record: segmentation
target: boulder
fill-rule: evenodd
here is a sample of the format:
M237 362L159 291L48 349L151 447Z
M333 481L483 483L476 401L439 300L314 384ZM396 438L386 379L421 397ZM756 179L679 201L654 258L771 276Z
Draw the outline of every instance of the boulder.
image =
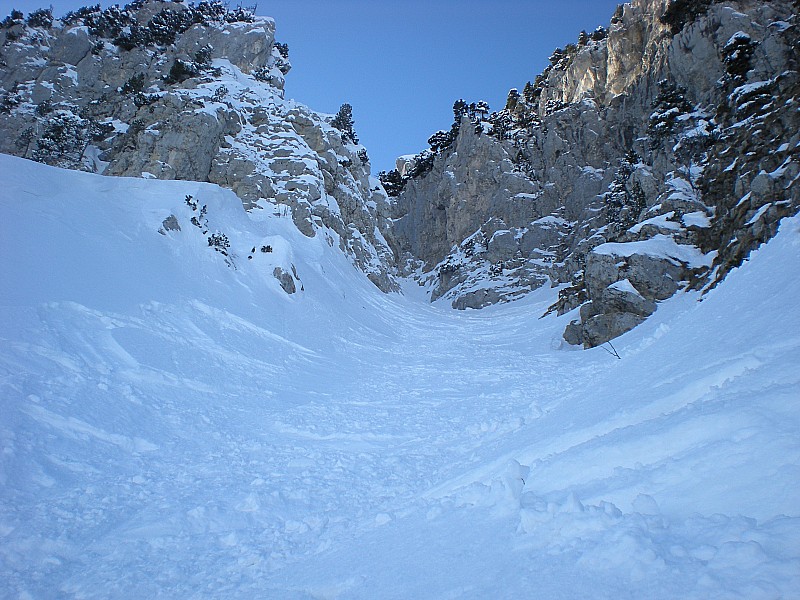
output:
M563 337L568 344L578 346L582 346L584 342L583 324L578 320L572 320L567 326L564 332Z
M656 311L656 302L647 299L639 293L629 280L625 279L610 285L604 290L600 300L603 312L608 313L630 313L645 317Z
M452 307L459 310L464 310L468 308L477 309L483 308L497 302L499 298L499 293L493 288L475 290L458 296L452 303Z
M600 314L592 317L583 324L583 340L584 346L588 348L595 347L607 342L632 329L644 321L644 316L624 312L616 313Z
M514 257L518 250L518 244L513 232L508 230L501 230L494 233L491 238L488 244L488 251L487 258L493 263L510 260Z
M182 231L176 216L172 214L165 218L162 223L162 227L158 230L162 235L166 235L166 231Z
M587 255L585 275L585 282L590 298L600 299L607 288L612 284L624 279L629 281L636 290L641 290L640 294L651 300L662 300L670 297L678 290L679 282L688 278L693 269L688 264L680 262L677 258L649 253L637 253L627 248L623 248L625 244L609 244L598 247ZM693 247L694 252L700 253Z
M283 270L281 267L274 267L273 275L278 281L285 292L290 295L296 293L296 288L294 279L291 273Z

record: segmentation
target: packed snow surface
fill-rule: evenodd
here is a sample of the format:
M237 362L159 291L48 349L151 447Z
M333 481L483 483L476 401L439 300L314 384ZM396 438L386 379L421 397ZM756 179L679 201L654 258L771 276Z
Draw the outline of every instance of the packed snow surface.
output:
M0 596L6 598L697 598L800 598L800 278L800 219L785 219L777 236L703 299L689 292L664 303L644 324L613 342L621 361L603 348L573 352L559 340L571 315L540 319L556 293L545 288L511 304L464 312L425 303L413 284L402 294L381 295L341 254L333 232L306 238L269 206L245 214L233 193L207 184L114 178L64 171L1 155L0 159ZM189 221L199 213L184 201L188 194L207 209L207 235ZM287 295L273 274L277 267L296 275L296 293ZM208 245L207 236L218 231L228 238L227 257ZM182 229L165 228L171 214Z

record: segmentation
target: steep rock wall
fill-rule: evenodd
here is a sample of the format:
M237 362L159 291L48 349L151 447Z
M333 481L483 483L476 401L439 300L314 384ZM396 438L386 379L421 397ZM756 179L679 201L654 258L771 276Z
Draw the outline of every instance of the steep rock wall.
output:
M394 204L395 220L391 242L401 265L430 287L432 300L445 296L456 309L512 300L545 283L563 286L554 309L562 314L581 306L580 315L564 333L569 343L599 345L641 322L663 299L688 286L699 287L719 279L754 247L774 233L778 218L800 208L798 185L798 25L796 11L787 3L752 0L713 3L696 17L685 17L668 0L636 0L618 9L608 29L582 36L578 43L551 57L551 66L520 94L510 95L507 108L488 117L479 113L463 121L452 144L435 151L427 170L410 171Z

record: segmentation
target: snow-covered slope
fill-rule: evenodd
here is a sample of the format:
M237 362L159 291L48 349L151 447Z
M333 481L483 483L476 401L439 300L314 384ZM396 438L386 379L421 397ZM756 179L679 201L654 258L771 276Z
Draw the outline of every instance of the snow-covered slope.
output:
M800 315L794 303L800 292L800 219L784 219L779 234L700 302L696 294L678 294L642 325L614 342L621 361L601 348L576 353L565 348L560 335L571 315L539 319L556 291L541 289L517 303L468 312L449 311L405 295L383 295L354 269L329 236L306 237L270 207L245 212L235 194L210 184L99 177L0 155L0 539L0 596L30 598L790 598L800 593ZM199 215L184 201L187 194L207 209L208 231L224 233L231 242L227 257L214 250L190 219ZM273 274L296 272L296 293L286 294ZM171 214L182 229L164 228Z
M121 7L88 6L52 22L7 18L0 27L0 151L56 166L120 176L211 182L233 190L248 210L258 204L273 204L307 236L322 235L331 230L340 238L340 249L383 291L395 290L392 253L380 230L386 227L387 198L376 178L370 178L369 157L349 125L334 119L284 97L284 76L289 72L288 47L275 40L275 21L240 8L230 9L218 0L197 3L142 0Z

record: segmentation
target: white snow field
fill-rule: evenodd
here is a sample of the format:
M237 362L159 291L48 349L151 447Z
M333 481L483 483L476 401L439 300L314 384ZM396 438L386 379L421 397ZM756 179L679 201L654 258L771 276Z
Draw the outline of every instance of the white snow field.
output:
M0 598L356 598L713 599L800 598L800 218L785 219L777 236L703 299L689 292L661 304L654 317L614 342L621 361L602 348L582 352L561 345L560 335L571 316L539 318L556 295L548 288L512 304L462 312L426 302L418 288L384 296L351 266L329 234L307 239L270 206L246 214L232 192L207 184L104 177L55 169L5 155L0 160ZM231 242L229 265L189 220L198 214L183 201L187 193L207 209L209 232L223 232ZM298 292L287 296L272 273L277 265L289 272L295 265ZM172 213L182 230L157 231Z

